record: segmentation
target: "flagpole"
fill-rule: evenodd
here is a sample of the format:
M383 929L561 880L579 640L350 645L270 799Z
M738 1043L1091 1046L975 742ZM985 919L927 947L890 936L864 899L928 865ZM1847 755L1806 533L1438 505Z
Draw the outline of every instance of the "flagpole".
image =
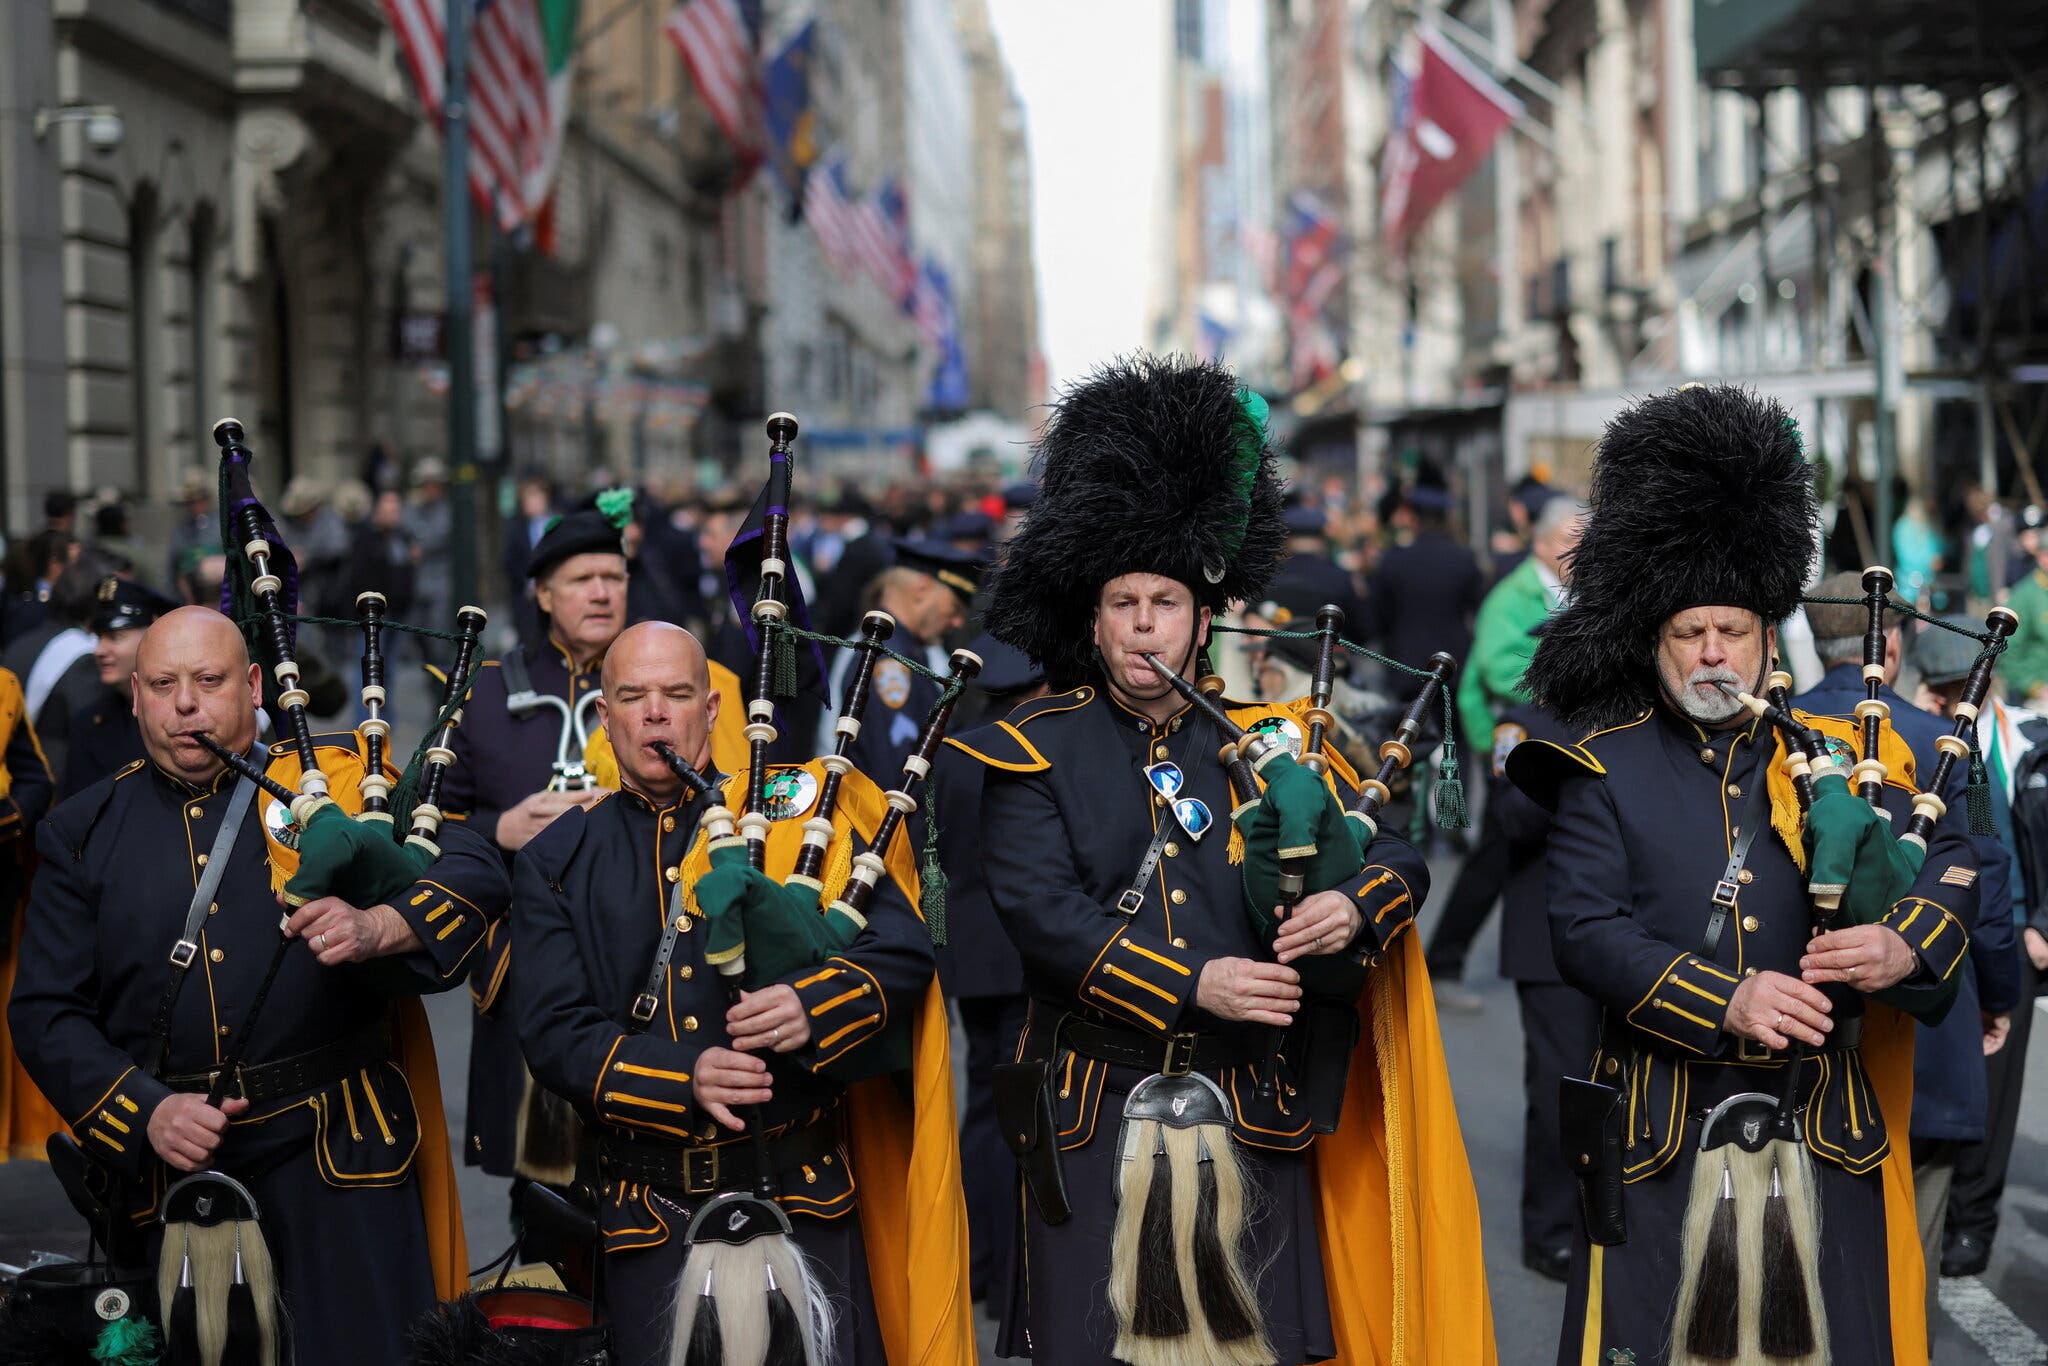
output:
M467 106L471 9L475 0L444 0L445 70L443 186L445 247L445 329L448 366L447 459L452 475L449 487L451 522L449 554L453 599L457 604L474 602L477 585L475 507L476 464L472 254L469 183L469 113Z

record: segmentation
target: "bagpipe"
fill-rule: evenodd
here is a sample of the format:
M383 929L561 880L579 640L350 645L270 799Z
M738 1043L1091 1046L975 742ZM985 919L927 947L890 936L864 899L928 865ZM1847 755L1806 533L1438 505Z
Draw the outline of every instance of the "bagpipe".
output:
M348 745L316 743L296 651L296 626L319 619L297 616L297 564L251 482L252 455L239 421L216 423L224 574L220 608L241 630L274 687L278 739L249 757L227 749L208 734L195 737L253 793L235 797L215 851L213 876L203 879L169 958L170 978L157 1014L148 1072L164 1074L172 1010L199 951L197 936L247 806L252 800L273 800L280 811L263 822L275 887L290 909L330 895L360 907L390 901L438 859L439 795L487 615L475 606L460 609L456 636L386 620L382 595L367 592L358 600L365 720ZM144 1241L134 1209L148 1196L85 1151L69 1133L58 1133L47 1144L52 1169L109 1260L103 1265L34 1267L18 1281L0 1337L6 1351L54 1362L88 1359L144 1366L161 1358L180 1366L271 1366L290 1355L255 1197L236 1179L212 1169L178 1179L153 1205L166 1234L155 1277L137 1271ZM390 769L381 640L387 628L457 640L457 660L433 720L402 775ZM237 1032L212 1070L205 1100L217 1107L237 1091L258 1020L295 938L286 933L289 911Z
M747 702L748 767L733 834L709 842L710 869L696 883L695 898L708 929L707 959L747 988L774 982L846 949L864 928L895 838L920 805L918 797L962 691L982 667L981 658L964 649L951 652L948 675L936 676L920 662L887 649L896 624L884 611L866 613L858 640L823 638L791 621L802 606L789 570L787 533L796 419L782 412L769 418L770 474L764 493L757 589L747 611L756 650L752 695ZM862 728L876 662L883 654L943 685L940 697L930 708L895 786L882 794L887 809L865 847L854 853L836 821L850 779L861 782L848 755ZM779 738L776 702L795 696L794 646L798 638L850 648L856 657L830 753L806 765L772 767L767 756ZM815 805L809 807L793 869L781 882L766 871L770 824L783 813L799 813L815 787ZM749 575L729 569L737 585Z
M1456 661L1446 653L1432 655L1427 671L1395 666L1423 680L1392 736L1379 745L1380 769L1361 780L1358 801L1347 810L1326 778L1330 763L1323 750L1333 719L1328 711L1337 649L1371 653L1341 638L1342 610L1326 605L1317 615L1318 656L1308 710L1302 716L1309 729L1298 760L1279 737L1239 726L1222 703L1223 680L1211 671L1193 684L1175 673L1157 656L1145 656L1155 671L1225 737L1219 754L1233 791L1232 825L1240 842L1246 910L1263 944L1271 947L1291 909L1306 896L1341 885L1365 867L1367 850L1378 831L1396 773L1412 765L1424 719L1433 703L1447 708L1455 690ZM1438 821L1452 828L1463 827L1465 816L1455 746L1446 709L1443 769L1438 795ZM1359 979L1336 960L1316 956L1296 964L1309 986L1338 993L1355 990ZM1272 1069L1261 1078L1261 1098L1271 1098Z
M1670 1352L1673 1363L1735 1360L1752 1351L1776 1361L1822 1366L1831 1358L1819 1277L1820 1211L1813 1160L1801 1132L1806 1045L1796 1039L1787 1053L1778 1090L1742 1092L1715 1105L1702 1122L1682 1238L1679 1287ZM1861 578L1867 612L1862 671L1866 694L1854 710L1861 755L1845 774L1824 735L1792 711L1789 674L1775 670L1766 678L1764 698L1722 686L1784 738L1783 770L1799 805L1815 932L1880 923L1921 872L1935 825L1947 811L1941 795L1958 761L1971 759L1972 833L1989 833L1988 804L1973 739L1975 723L1988 695L1995 662L2018 622L2006 607L1992 609L1980 634L1928 617L1923 621L1977 638L1983 648L1966 679L1951 732L1938 738L1937 767L1914 795L1906 830L1895 834L1881 798L1891 770L1881 757L1890 710L1883 696L1892 574L1885 567L1870 567ZM1824 983L1836 1046L1860 1039L1866 996L1846 983Z

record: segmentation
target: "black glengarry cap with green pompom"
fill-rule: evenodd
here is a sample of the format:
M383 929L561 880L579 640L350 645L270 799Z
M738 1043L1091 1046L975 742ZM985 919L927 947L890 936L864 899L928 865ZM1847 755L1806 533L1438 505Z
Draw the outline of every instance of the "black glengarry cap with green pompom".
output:
M554 519L531 551L526 572L527 578L536 581L546 576L556 565L576 555L590 553L625 554L621 533L631 519L634 494L629 488L616 488L597 493L587 504Z
M1281 488L1266 424L1267 404L1221 365L1174 356L1141 355L1113 360L1068 389L1053 406L1033 463L1041 490L989 583L985 624L989 632L1040 663L1056 690L1087 680L1095 667L1091 622L1103 584L1127 573L1155 573L1189 585L1199 603L1215 608L1262 594L1286 553Z

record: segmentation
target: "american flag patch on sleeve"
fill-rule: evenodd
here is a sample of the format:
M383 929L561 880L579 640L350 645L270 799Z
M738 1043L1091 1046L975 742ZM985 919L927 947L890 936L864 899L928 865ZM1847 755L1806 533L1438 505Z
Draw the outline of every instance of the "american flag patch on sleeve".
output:
M1974 884L1978 876L1978 871L1953 864L1938 879L1942 884L1960 887L1968 887Z

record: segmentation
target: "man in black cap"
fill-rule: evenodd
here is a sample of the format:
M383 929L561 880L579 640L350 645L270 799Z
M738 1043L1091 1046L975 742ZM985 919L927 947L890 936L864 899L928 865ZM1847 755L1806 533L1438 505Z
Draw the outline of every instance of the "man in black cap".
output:
M1819 1359L1871 1366L1924 1358L1924 1308L1904 1133L1913 1017L1937 1021L1951 1002L1977 899L1975 856L1959 831L1936 825L1919 866L1890 846L1906 825L1911 789L1898 780L1882 785L1884 816L1830 779L1831 817L1801 808L1778 736L1728 691L1762 692L1773 663L1776 623L1797 609L1816 537L1817 507L1797 428L1781 405L1734 387L1690 385L1637 403L1609 423L1593 467L1591 510L1572 562L1572 597L1549 621L1524 677L1530 693L1581 740L1569 746L1526 739L1507 755L1507 777L1553 814L1547 857L1551 939L1561 977L1605 1008L1599 1054L1561 1100L1563 1148L1580 1182L1585 1217L1575 1240L1558 1362ZM1816 841L1841 839L1869 855L1838 891L1858 923L1815 922ZM1887 728L1876 756L1902 781L1911 756ZM1852 724L1799 714L1834 745L1856 745Z
M980 1302L998 1294L1014 1234L1016 1202L1014 1173L994 1109L993 1068L1011 1057L1025 1018L1022 965L1004 932L990 897L981 848L980 813L984 767L964 753L1016 708L1045 694L1044 670L1020 651L987 634L966 647L984 662L963 708L977 692L986 698L978 717L954 727L957 745L944 747L936 757L929 791L938 826L939 862L946 875L947 943L936 950L938 973L946 994L955 1004L967 1045L966 1094L960 1124L961 1169L970 1229L972 1298Z
M452 746L457 757L443 789L446 810L495 843L508 860L566 810L600 801L606 790L593 787L568 792L550 787L565 736L573 763L582 760L572 721L579 708L589 729L597 728L592 703L605 653L627 623L628 569L621 534L622 508L584 508L558 518L535 546L527 566L544 638L479 669ZM511 956L509 930L500 924L471 974L471 992L477 1011L471 1046L464 1161L497 1176L514 1176L518 1119L527 1080L514 1025L498 1008Z
M947 667L945 638L964 624L979 584L984 562L979 555L940 542L898 539L894 546L894 562L875 577L865 593L863 611L879 609L894 618L898 626L889 647L943 674ZM856 768L886 787L895 782L940 691L938 685L886 655L877 660L873 673L869 714L849 755ZM831 663L831 696L840 699L855 652L842 648ZM822 716L817 737L819 754L831 750L836 716Z
M1372 577L1369 595L1373 634L1381 649L1403 663L1419 666L1434 652L1448 652L1463 666L1472 643L1472 623L1486 587L1472 553L1446 533L1453 502L1447 490L1433 484L1420 484L1406 491L1396 508L1396 525L1409 536L1383 552Z
M1327 513L1323 508L1298 502L1286 508L1282 516L1288 537L1288 553L1268 595L1276 600L1306 601L1337 606L1344 614L1344 634L1357 640L1373 629L1365 605L1350 574L1333 560L1327 534ZM1315 617L1312 609L1295 629L1308 629Z
M140 643L148 625L178 605L136 580L110 576L102 580L91 625L96 637L93 655L101 690L99 696L73 719L58 794L59 801L145 756L140 730L135 718L131 680Z
M980 854L993 907L1020 955L1031 1005L1017 1060L996 1082L1006 1136L1029 1185L998 1351L1068 1366L1123 1362L1397 1360L1427 1366L1483 1360L1491 1346L1475 1202L1432 1024L1416 1029L1428 992L1411 921L1429 883L1421 856L1391 832L1366 835L1362 869L1298 900L1272 934L1244 890L1252 853L1224 823L1236 804L1219 755L1223 727L1181 699L1148 657L1197 678L1213 612L1262 595L1282 555L1281 495L1262 402L1219 365L1141 356L1104 366L1056 404L1038 451L1045 493L1009 545L990 592L989 631L1042 663L1055 690L954 748L985 765ZM1223 704L1234 726L1300 734L1304 704ZM1402 1296L1358 1295L1349 1274L1325 1276L1324 1251L1342 1246L1331 1267L1398 1266ZM1377 1072L1354 1049L1362 992L1388 1054ZM1390 1176L1386 1153L1432 1153ZM1123 1130L1148 1135L1125 1163ZM1400 1077L1398 1108L1381 1088ZM1348 1081L1340 1122L1329 1109Z

